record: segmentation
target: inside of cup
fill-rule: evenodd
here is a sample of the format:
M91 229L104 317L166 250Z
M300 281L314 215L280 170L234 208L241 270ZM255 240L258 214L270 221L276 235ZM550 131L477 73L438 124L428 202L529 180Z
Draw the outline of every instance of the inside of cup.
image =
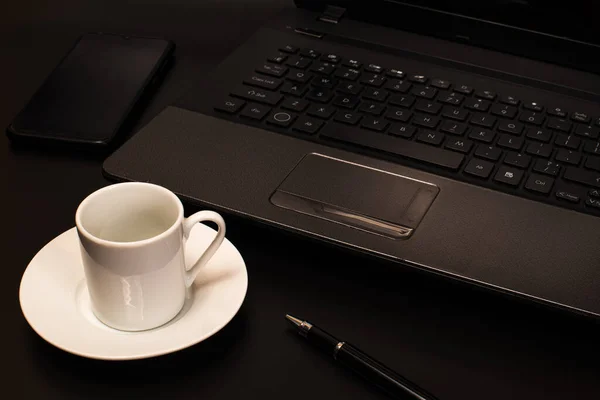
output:
M78 213L78 222L83 229L93 236L103 240L115 242L134 242L149 239L161 234L177 223L182 212L181 204L174 194L163 188L154 185L130 183L123 183L110 186L100 190L89 197L83 202Z

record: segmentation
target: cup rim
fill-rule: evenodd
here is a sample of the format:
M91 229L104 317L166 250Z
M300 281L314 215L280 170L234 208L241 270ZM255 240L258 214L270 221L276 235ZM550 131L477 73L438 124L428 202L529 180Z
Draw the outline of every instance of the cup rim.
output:
M81 234L87 239L98 244L106 246L125 248L132 248L139 247L156 242L172 234L182 223L184 213L183 206L179 198L173 192L162 186L147 182L122 182L109 185L99 189L88 195L79 205L76 212L75 219L77 230ZM152 187L163 192L175 201L178 209L178 214L176 219L171 226L159 234L150 238L136 241L126 242L111 241L99 238L92 234L84 228L81 219L81 215L86 205L94 198L100 195L123 187L124 186L139 186Z

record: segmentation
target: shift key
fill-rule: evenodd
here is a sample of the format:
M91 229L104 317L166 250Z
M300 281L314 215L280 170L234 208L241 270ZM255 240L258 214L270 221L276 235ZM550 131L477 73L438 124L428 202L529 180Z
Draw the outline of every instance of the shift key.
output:
M600 172L594 172L573 167L567 167L564 175L564 179L575 182L585 185L597 188L600 188Z
M245 99L267 104L272 105L276 105L280 101L283 96L275 92L271 92L263 90L253 88L246 86L240 86L235 90L231 92L231 95Z
M320 134L321 137L342 141L400 156L432 164L453 170L457 170L464 159L464 155L427 145L414 142L379 133L372 132L335 123L330 123L325 125Z

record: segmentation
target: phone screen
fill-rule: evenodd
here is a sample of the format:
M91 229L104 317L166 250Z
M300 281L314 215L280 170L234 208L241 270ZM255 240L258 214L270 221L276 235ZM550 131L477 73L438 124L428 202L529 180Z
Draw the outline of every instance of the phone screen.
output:
M106 143L115 135L131 109L155 74L164 64L172 46L171 42L161 39L130 37L107 34L86 34L81 37L72 49L49 76L13 122L11 128L15 134L37 136L81 142Z

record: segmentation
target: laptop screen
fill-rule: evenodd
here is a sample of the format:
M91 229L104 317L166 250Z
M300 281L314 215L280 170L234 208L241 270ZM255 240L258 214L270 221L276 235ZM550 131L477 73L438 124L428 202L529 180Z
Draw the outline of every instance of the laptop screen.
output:
M328 4L344 7L351 18L483 47L563 65L600 74L600 21L600 0L575 0L556 2L549 0L296 0L296 4L315 9L322 9Z

